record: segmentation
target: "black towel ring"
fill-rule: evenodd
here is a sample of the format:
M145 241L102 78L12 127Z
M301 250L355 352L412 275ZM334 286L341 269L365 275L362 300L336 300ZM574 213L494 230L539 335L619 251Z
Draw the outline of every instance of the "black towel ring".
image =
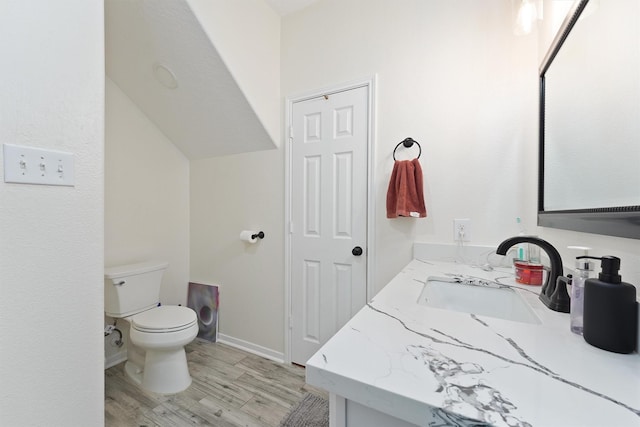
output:
M409 137L404 139L404 140L397 144L393 152L393 156L394 162L396 159L395 154L397 149L401 146L399 145L404 145L405 148L410 148L414 143L418 146L419 150L418 157L417 155L416 159L419 159L421 154L421 148L420 144L416 141Z

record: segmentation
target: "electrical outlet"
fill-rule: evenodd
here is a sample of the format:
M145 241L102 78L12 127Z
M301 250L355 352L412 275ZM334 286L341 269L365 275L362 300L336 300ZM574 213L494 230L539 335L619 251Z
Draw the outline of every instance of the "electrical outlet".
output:
M454 231L453 229L454 237L454 241L458 241L467 242L471 241L471 219L454 219Z

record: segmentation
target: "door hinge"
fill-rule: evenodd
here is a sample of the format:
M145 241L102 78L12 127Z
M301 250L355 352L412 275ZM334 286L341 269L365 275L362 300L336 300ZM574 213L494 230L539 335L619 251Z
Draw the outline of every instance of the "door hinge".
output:
M291 125L288 129L288 137L290 141L293 141L293 128Z

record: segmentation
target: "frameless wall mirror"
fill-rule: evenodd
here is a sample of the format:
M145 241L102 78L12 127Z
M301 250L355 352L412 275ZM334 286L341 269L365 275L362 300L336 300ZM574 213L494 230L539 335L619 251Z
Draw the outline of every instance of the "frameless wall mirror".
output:
M540 68L540 140L538 225L636 239L640 239L640 0L579 0L573 5Z

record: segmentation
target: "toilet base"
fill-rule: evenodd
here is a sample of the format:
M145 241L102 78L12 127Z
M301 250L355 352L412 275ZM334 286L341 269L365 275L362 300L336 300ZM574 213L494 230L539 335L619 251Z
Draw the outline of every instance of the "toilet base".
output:
M176 350L163 351L155 350L146 350L145 362L141 386L145 389L154 392L164 394L174 394L185 390L191 385L192 379L189 373L185 351L182 347Z
M138 385L141 386L142 384L142 374L143 370L141 366L129 360L125 362L124 370L128 377L132 380Z
M173 394L181 392L187 389L192 384L192 379L189 374L185 350L182 348L176 350L166 351L148 350L145 352L144 367L132 361L125 362L125 372L132 380L142 388L148 391L161 394Z

